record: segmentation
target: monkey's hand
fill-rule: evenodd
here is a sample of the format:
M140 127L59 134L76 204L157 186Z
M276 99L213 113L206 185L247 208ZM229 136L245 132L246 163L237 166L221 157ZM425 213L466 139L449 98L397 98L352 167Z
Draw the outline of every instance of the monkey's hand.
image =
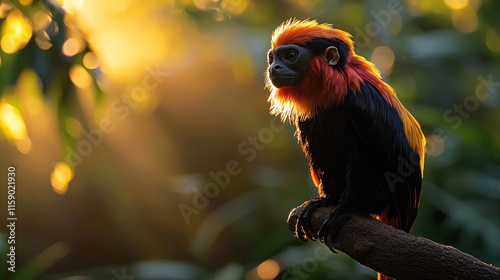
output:
M336 248L339 246L334 241L337 233L341 226L349 219L353 216L362 214L357 212L350 207L346 207L345 204L340 204L328 217L322 224L320 229L317 234L320 241L327 245L333 253L337 252L332 248Z
M299 206L291 210L287 220L287 222L291 230L295 232L295 237L304 242L308 241L308 239L315 240L318 238L318 233L313 231L311 226L310 219L312 214L317 208L322 207L328 206L329 204L327 200L316 197L305 202Z

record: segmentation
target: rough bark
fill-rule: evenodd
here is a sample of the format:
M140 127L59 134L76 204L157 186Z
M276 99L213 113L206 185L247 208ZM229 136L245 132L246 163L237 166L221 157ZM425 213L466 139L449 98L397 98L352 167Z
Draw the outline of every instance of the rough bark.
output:
M467 279L482 280L480 279L500 279L500 269L491 265L487 264L468 254L464 253L453 247L440 244L425 238L417 237L387 225L370 217L362 216L354 216L341 226L334 241L335 247L330 249L340 250L360 263L390 277L401 280L448 279L458 280ZM334 208L323 207L316 210L311 217L310 221L314 232L318 231L323 222L327 219L328 215L333 212ZM294 231L297 211L303 211L300 206L291 211L288 222L291 230Z

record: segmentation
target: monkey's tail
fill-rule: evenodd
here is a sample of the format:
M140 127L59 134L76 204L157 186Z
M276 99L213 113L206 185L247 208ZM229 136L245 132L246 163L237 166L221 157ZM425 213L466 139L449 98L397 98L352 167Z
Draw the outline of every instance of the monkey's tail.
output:
M396 279L380 274L381 273L377 273L377 280L394 280Z

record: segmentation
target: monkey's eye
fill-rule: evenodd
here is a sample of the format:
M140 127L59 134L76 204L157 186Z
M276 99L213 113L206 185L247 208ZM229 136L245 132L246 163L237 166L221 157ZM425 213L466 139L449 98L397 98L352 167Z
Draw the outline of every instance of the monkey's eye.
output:
M268 65L272 64L274 60L274 56L272 52L269 52L268 55Z
M294 50L290 50L286 55L286 60L290 61L291 62L295 61L296 60L298 56L298 52Z

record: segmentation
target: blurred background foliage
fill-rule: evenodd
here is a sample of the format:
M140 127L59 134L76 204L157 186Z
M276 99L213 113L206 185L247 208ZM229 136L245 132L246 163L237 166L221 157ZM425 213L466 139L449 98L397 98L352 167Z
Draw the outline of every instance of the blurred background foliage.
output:
M317 19L353 33L357 52L377 64L385 79L397 90L402 101L422 124L428 143L421 209L412 233L454 247L500 267L500 71L500 2L483 0L333 1L278 0L134 0L112 1L84 0L19 0L0 3L0 148L3 179L10 165L17 166L17 206L16 273L12 279L333 279L374 279L375 273L341 254L330 254L319 242L302 243L294 239L285 222L289 210L315 194L304 158L288 124L281 126L269 113L263 77L271 32L277 25L291 17ZM6 265L5 227L2 231L1 268ZM3 222L8 213L0 211Z

